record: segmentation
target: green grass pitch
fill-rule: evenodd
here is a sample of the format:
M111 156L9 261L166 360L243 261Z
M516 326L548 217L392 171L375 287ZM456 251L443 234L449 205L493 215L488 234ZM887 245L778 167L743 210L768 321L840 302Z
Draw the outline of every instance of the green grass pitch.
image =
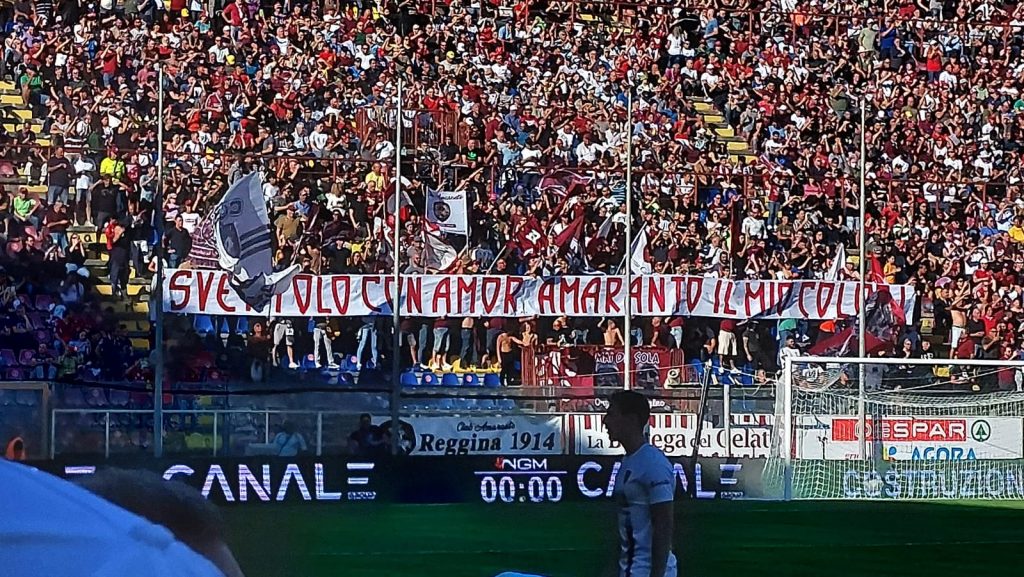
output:
M322 504L235 506L227 509L231 543L248 577L491 577L507 569L554 577L605 577L616 556L615 509L612 502L528 505L467 504L451 505ZM1024 502L854 502L810 501L783 503L748 501L677 501L676 551L681 561L680 577L771 576L846 577L1019 575L1024 565Z

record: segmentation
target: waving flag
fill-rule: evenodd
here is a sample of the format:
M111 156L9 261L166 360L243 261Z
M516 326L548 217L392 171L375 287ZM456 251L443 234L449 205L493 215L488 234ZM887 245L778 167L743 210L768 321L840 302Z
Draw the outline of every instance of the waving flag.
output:
M555 169L542 176L537 188L541 193L554 195L561 198L578 194L580 189L588 185L593 181L592 177L580 174L570 169Z
M449 244L443 240L439 234L432 232L426 232L424 235L424 242L423 263L425 268L434 269L443 272L450 272L452 268L456 263L458 255L457 251Z
M865 334L866 353L871 354L892 348L902 328L906 323L906 315L902 307L897 304L886 287L873 293L866 299L865 308L866 329ZM845 356L856 349L857 323L855 322L843 330L811 347L808 352L815 356Z
M630 265L632 274L643 274L647 275L652 274L653 270L651 265L647 260L646 256L648 241L647 226L645 225L639 232L636 239L634 240L630 255Z
M547 246L547 238L541 228L536 216L531 215L529 218L519 220L519 225L512 240L515 248L518 248L523 256L528 258L540 255Z
M560 233L555 237L555 243L558 247L559 255L564 257L568 254L582 254L582 241L581 239L584 226L584 215L581 213Z
M188 261L192 268L203 269L218 269L218 251L214 232L216 216L216 211L211 211L199 221L192 236L192 246L188 256Z
M221 268L231 273L230 285L244 302L257 311L262 311L269 303L272 297L283 292L299 269L299 264L277 272L273 270L273 241L270 230L270 222L262 192L262 185L258 173L253 172L235 182L217 205L214 232L218 262Z
M846 258L845 246L841 243L839 243L836 254L825 276L824 280L835 281L841 280L841 272L845 264Z

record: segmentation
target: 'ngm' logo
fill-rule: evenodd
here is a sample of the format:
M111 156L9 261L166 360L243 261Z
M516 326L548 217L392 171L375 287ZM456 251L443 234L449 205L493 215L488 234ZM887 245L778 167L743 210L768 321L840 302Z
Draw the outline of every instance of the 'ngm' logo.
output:
M500 457L495 459L494 467L496 471L544 471L548 470L548 463L547 459L524 458L504 458Z

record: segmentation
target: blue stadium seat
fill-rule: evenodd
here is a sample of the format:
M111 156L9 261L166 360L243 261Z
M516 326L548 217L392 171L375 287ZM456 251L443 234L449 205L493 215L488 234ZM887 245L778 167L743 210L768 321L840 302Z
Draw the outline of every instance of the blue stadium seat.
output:
M466 411L475 409L475 402L471 399L457 398L455 399L451 399L452 403L452 410L461 411Z
M704 376L704 366L702 362L698 359L692 359L689 364L693 367L693 372L696 377L699 385L703 382Z
M511 411L517 408L515 401L512 399L500 399L497 403L499 409L504 410Z
M440 383L440 379L438 379L437 375L432 372L427 371L422 373L421 377L421 384L427 386L438 386Z
M300 368L306 370L316 370L316 365L314 356L311 352L303 357L300 363Z
M740 367L741 373L739 377L739 384L743 386L753 386L754 382L753 375L755 371L753 366L749 363L743 365Z
M194 328L197 333L205 335L214 332L215 328L213 325L212 318L208 315L196 315L194 318Z
M478 375L474 373L463 373L461 381L462 386L476 387L481 386L481 382Z
M456 387L460 386L460 380L457 374L451 373L445 373L442 377L441 386L448 387Z
M483 384L485 387L492 388L501 388L501 382L500 375L495 373L488 373L484 375Z
M476 399L475 402L475 408L478 410L487 411L491 411L496 410L498 406L495 400L491 399Z
M338 373L338 385L343 386L355 386L355 380L352 374L348 372L342 372Z
M347 355L342 361L341 366L341 370L345 372L356 372L357 368L356 357L353 355Z
M236 324L236 331L240 334L247 334L249 330L249 322L248 317L238 317L238 320Z
M414 372L410 371L406 371L401 374L401 378L400 382L403 387L414 387L420 384L419 380L417 376Z

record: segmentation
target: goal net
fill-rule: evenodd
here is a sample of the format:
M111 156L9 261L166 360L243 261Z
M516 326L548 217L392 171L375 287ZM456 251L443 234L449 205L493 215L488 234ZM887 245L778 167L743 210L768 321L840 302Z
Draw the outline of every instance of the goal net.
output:
M786 499L1023 499L1024 491L1024 361L986 361L808 358L788 359L777 382L775 429L764 481L773 492Z

